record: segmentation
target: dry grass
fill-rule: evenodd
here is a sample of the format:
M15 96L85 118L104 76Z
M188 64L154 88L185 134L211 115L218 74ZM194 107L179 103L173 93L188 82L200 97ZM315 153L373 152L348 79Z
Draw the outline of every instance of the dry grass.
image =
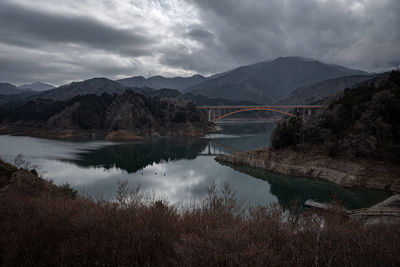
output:
M317 216L314 212L300 213L283 211L279 206L263 207L252 207L247 213L237 200L234 192L227 185L220 189L214 186L210 188L208 196L202 203L179 209L160 200L146 199L140 191L127 189L125 184L121 184L117 201L93 201L89 199L47 196L28 196L13 192L6 193L0 197L0 263L5 266L33 265L64 266L80 265L123 266L272 266L280 265L287 266L395 266L400 264L400 226L377 225L372 227L365 227L348 220L335 210Z

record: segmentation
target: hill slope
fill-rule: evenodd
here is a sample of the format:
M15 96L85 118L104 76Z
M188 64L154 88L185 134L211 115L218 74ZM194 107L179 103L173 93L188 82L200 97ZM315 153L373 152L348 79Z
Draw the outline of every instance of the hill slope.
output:
M237 100L249 100L264 103L272 103L278 100L289 96L292 91L302 86L307 86L322 81L339 77L353 75L364 75L368 73L358 70L353 70L338 66L325 64L318 61L297 57L282 57L271 61L258 63L253 65L243 66L220 75L216 75L209 79L186 90L195 93L199 93L211 97L222 97Z
M354 76L348 76L331 79L320 82L304 87L300 87L293 91L289 97L284 99L277 102L277 104L310 104L319 100L321 100L329 96L336 94L337 92L346 88L352 87L355 85L373 78L377 75L356 75Z

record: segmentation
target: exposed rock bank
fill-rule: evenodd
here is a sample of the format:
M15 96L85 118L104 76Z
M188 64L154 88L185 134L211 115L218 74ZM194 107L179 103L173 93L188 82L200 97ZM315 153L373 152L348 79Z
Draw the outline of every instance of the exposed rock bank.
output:
M303 176L323 179L343 186L348 187L388 190L395 192L400 192L400 167L389 163L372 160L351 160L343 158L335 158L326 156L317 149L313 149L305 151L294 151L288 148L277 151L271 148L261 148L256 150L247 152L242 152L230 155L227 154L216 157L216 160L240 165L266 169L273 172L295 176Z

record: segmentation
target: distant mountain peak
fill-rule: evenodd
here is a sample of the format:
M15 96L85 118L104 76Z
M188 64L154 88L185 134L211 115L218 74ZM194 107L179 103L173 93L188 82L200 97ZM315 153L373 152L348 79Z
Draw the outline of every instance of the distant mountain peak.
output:
M83 82L96 82L100 81L105 82L115 83L115 81L113 81L107 78L103 77L96 77L89 79L82 81Z
M107 93L111 94L118 93L118 94L123 93L126 89L118 83L114 81L107 78L101 77L96 77L87 80L75 82L71 82L70 84L63 85L59 87L41 93L39 97L43 99L47 99L62 100L66 99L71 98L78 95L93 94L99 95L103 93Z
M283 57L278 57L271 61L275 61L290 60L307 61L318 61L317 59L313 58L309 58L298 56L287 56Z
M279 57L271 61L266 61L240 67L218 74L212 76L206 80L188 89L186 91L204 95L213 98L228 98L234 100L243 100L252 101L260 103L272 103L289 96L291 92L300 87L306 86L326 80L341 77L353 75L366 75L369 73L359 70L351 69L336 65L327 64L312 58L306 58L294 56L287 57Z
M35 91L43 91L55 88L55 86L46 83L40 82L37 81L29 84L25 84L18 86L18 88L23 89L31 89Z

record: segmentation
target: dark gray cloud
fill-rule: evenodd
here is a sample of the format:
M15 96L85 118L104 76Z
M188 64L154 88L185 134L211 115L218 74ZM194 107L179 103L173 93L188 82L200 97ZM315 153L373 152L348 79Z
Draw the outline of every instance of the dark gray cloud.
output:
M83 44L102 49L117 51L128 56L139 56L149 54L149 50L153 42L140 27L132 30L128 30L118 29L108 25L89 17L80 15L70 16L59 14L53 14L27 8L5 1L0 3L0 25L1 23L0 33L2 37L1 41L6 43L27 46L38 46L42 43L48 42L65 43L74 43Z
M300 1L292 0L287 1L275 0L265 1L249 0L245 1L237 0L187 0L198 8L203 27L214 33L217 40L214 47L208 47L203 50L217 49L226 62L232 62L238 65L274 58L278 56L295 55L315 58L334 63L370 70L377 70L391 67L391 63L398 60L400 56L400 33L397 29L399 24L400 2L395 0L373 1L357 1L353 0L343 1L305 0Z
M36 0L34 4L27 0L0 0L0 82L24 83L39 80L56 84L98 76L117 78L136 75L159 74L168 76L189 75L196 73L208 75L242 65L273 59L280 56L299 56L315 58L327 62L372 71L385 70L400 62L400 18L400 1L396 0L285 0L270 0L266 1L250 0L134 0L109 1L105 0L60 0L56 2L48 0Z
M188 32L184 35L187 37L191 39L196 40L202 42L208 42L213 41L214 37L213 33L207 30L202 28L201 25L194 25L190 27L189 26Z

